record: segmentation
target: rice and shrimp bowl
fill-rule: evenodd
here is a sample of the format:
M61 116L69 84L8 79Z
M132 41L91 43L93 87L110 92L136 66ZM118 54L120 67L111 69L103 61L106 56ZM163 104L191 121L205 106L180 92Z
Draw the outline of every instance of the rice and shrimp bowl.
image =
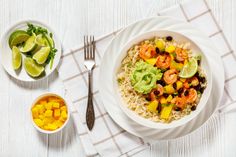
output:
M197 110L199 102L204 92L208 85L208 79L205 71L202 67L202 58L201 53L195 52L191 49L191 42L180 42L171 35L161 36L156 35L151 38L142 41L135 44L128 49L118 68L115 78L118 88L119 93L124 103L125 107L129 109L138 115L153 122L168 124L180 119Z

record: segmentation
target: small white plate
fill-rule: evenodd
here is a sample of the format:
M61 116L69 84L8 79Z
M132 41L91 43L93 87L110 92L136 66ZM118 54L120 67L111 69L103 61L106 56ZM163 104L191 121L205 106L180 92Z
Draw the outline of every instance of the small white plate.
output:
M0 50L0 54L1 62L4 68L8 73L10 75L18 80L30 82L40 80L45 78L49 76L56 68L60 61L61 55L61 45L59 40L57 36L53 30L47 25L41 22L32 20L25 20L17 23L10 27L3 35L1 39ZM49 64L45 66L45 75L42 76L38 78L34 78L28 75L23 66L23 64L20 70L15 71L12 66L12 52L8 44L8 40L11 33L18 29L25 30L27 29L27 23L31 23L37 26L40 26L45 28L50 32L53 34L54 44L55 42L55 47L57 50L56 54L54 58L54 61L52 69L50 69L50 65ZM22 59L24 59L26 55L22 55Z
M105 108L114 121L120 126L124 129L130 133L140 137L148 141L174 139L188 134L192 132L202 126L213 114L215 112L223 94L224 84L224 70L223 66L222 61L214 45L211 40L201 32L188 23L171 18L169 17L161 16L146 19L136 22L130 25L123 29L120 33L115 36L109 45L104 55L100 67L100 71L99 76L100 81L99 92L103 103ZM141 125L135 122L127 116L121 109L117 103L113 86L113 76L115 63L123 46L129 41L136 36L144 33L145 32L154 31L157 30L167 30L177 32L182 34L189 38L196 43L205 54L209 61L212 71L213 78L212 87L212 91L209 99L205 107L199 114L199 115L185 125L171 129L152 129Z

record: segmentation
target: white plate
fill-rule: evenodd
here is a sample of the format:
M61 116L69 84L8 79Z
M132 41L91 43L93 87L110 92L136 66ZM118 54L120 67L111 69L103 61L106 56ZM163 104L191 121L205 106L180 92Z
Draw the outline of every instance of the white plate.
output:
M32 20L25 20L20 22L19 22L10 27L4 34L1 39L0 51L1 62L4 68L8 73L8 74L17 79L23 81L35 81L48 77L56 68L60 61L61 55L61 45L59 40L57 36L53 30L48 26L45 24L44 23ZM37 78L33 78L28 75L22 65L21 69L22 70L20 70L16 72L12 67L12 52L8 44L8 40L11 33L16 30L19 29L26 30L27 28L27 23L31 23L38 26L44 27L50 32L52 32L55 45L55 47L57 50L54 60L53 66L51 70L50 68L50 64L46 65L45 70L45 75L41 77ZM22 59L24 59L26 55L22 55Z
M130 25L122 30L121 32L114 37L107 49L101 63L100 68L100 86L99 88L102 101L107 111L114 121L124 129L129 132L146 140L161 140L172 139L180 137L186 135L195 130L204 124L211 116L215 111L223 94L224 84L224 72L223 65L221 59L216 50L211 40L199 31L189 24L185 22L181 21L168 17L161 16L142 20ZM186 36L195 42L205 53L209 60L212 71L213 79L212 88L212 92L205 109L203 109L197 117L189 122L185 125L172 129L166 129L162 130L158 129L153 129L142 126L129 118L125 114L120 108L116 100L113 87L112 85L113 81L113 71L117 58L122 47L131 39L136 36L148 31L152 31L155 30L167 30L171 31L178 32Z

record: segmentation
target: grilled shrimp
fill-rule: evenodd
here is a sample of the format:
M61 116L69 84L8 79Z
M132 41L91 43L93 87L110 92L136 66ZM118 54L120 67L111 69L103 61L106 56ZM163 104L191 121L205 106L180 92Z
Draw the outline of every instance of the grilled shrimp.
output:
M167 70L164 74L164 78L163 76L164 81L168 84L172 84L177 81L177 70L175 69L169 69L171 70Z
M187 51L181 48L177 47L175 51L176 55L176 60L181 62L188 58L188 54Z
M170 65L171 61L171 57L167 54L163 54L165 55L158 55L157 57L156 66L159 68L163 69L167 69Z

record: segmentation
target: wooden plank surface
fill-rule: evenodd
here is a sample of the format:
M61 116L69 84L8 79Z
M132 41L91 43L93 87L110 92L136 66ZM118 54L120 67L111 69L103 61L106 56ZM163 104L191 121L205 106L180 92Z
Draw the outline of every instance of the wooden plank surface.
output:
M28 0L0 0L0 34L1 36L8 26L22 19L35 19L46 23L53 27L59 36L63 45L63 49L69 49L81 43L84 34L93 34L97 37L115 30L150 15L156 11L172 6L184 0L98 0ZM61 83L56 72L46 80L35 83L24 83L16 80L7 75L2 66L0 69L0 125L0 156L7 157L23 156L28 157L36 156L41 157L64 157L85 156L79 140L74 131L73 121L71 121L67 128L58 134L48 136L40 134L36 131L30 123L29 114L29 110L30 104L36 96L47 91L51 91L64 94L62 81ZM232 112L231 114L223 115L218 122L212 120L212 125L201 132L199 131L194 133L196 137L179 139L178 141L162 141L150 147L150 150L133 155L137 157L148 156L164 157L169 156L200 156L200 154L207 156L233 156L236 152L233 146L236 144L235 125L236 115ZM236 5L234 0L207 0L217 20L225 32L234 49L236 44L234 43L236 35L235 24L235 9Z

